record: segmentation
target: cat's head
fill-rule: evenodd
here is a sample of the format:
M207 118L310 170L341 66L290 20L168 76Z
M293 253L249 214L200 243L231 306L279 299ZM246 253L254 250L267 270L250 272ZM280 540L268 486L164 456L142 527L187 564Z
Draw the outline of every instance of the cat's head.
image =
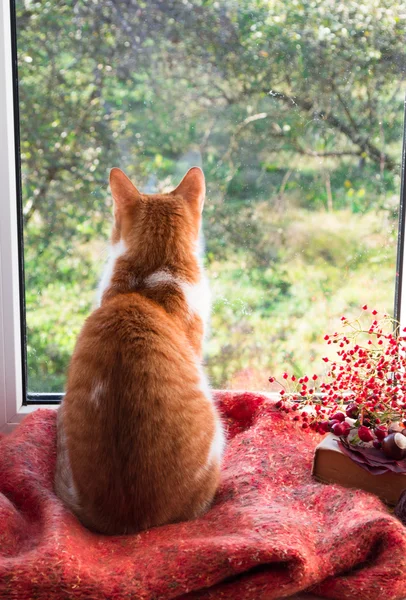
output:
M175 266L186 263L195 256L200 231L205 192L205 182L202 170L194 166L186 174L179 185L171 192L160 194L142 194L120 169L114 168L110 174L110 186L114 203L114 221L111 239L113 245L119 244L126 248L126 253L136 260L139 267L146 271L152 271L164 264Z

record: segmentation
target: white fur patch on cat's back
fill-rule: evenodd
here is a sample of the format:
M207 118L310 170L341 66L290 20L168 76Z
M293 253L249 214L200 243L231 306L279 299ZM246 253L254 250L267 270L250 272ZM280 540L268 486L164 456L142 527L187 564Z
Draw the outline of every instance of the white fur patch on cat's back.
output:
M93 383L93 386L92 391L90 395L90 400L95 406L99 406L100 402L100 400L104 397L106 388L105 383L101 380L96 383Z
M222 459L224 452L226 441L224 430L223 426L219 417L216 414L216 427L213 439L210 447L208 459L208 465L214 461L220 463Z
M168 284L173 284L178 285L178 280L168 271L163 269L155 272L146 277L144 284L148 287L153 287L157 285Z
M106 289L110 286L115 264L117 259L125 254L127 250L127 248L123 240L122 240L110 246L108 259L105 266L101 279L98 286L97 293L97 304L100 306L103 295Z
M207 325L210 317L211 309L211 295L209 283L207 278L202 271L200 275L200 280L196 283L189 283L171 274L169 271L162 269L151 274L145 279L144 283L147 287L151 287L168 284L172 284L180 288L185 298L188 307L188 311L191 316L198 315L202 320L205 326Z
M199 282L194 284L181 281L180 286L185 297L188 306L189 312L192 315L197 314L202 320L205 326L208 324L211 311L211 293L208 279L203 272L201 275Z
M219 416L212 394L209 381L200 362L197 362L196 365L199 376L199 386L200 390L204 395L207 401L212 405L215 419L215 431L210 448L206 466L206 468L210 466L213 461L220 463L223 455L226 441L223 425Z

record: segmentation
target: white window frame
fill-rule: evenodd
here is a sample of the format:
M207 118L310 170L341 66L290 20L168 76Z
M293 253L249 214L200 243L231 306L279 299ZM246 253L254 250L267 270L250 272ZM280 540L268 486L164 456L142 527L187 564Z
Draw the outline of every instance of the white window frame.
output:
M24 404L23 373L24 366L22 362L23 350L22 346L21 301L23 291L20 287L19 264L19 245L17 186L16 153L14 99L13 62L10 3L5 0L0 3L0 180L1 184L0 199L0 432L9 432L17 426L24 416L38 408L43 408L44 404ZM400 228L403 232L402 243L398 243L397 272L401 282L406 280L406 260L403 261L405 234L406 191L403 186L404 174L402 174L403 212L400 216ZM397 301L399 316L403 328L406 324L406 294L402 294L401 284L398 288ZM47 408L57 408L57 405L47 405Z
M6 0L0 3L0 180L1 184L0 193L0 432L9 432L20 422L25 415L37 409L40 405L24 405L22 350L21 305L21 295L19 269L19 252L16 156L13 72L13 65L10 3Z

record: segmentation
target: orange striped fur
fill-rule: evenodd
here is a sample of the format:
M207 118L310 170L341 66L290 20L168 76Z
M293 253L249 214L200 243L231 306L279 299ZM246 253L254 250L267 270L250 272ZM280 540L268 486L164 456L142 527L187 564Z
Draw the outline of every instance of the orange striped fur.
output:
M118 168L111 171L110 183L114 204L114 223L112 232L110 257L99 288L100 305L87 319L78 338L69 369L66 394L58 413L58 453L55 486L59 496L88 528L106 534L131 533L158 525L195 518L208 509L218 485L224 438L222 428L201 364L204 330L209 311L208 286L198 258L198 242L205 191L204 175L197 166L190 170L176 189L168 194L143 195Z

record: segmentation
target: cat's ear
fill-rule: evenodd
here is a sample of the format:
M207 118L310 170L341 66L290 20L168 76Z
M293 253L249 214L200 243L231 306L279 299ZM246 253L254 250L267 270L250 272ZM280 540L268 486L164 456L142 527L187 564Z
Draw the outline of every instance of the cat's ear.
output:
M192 167L186 174L179 185L177 187L172 193L173 194L179 195L189 202L195 205L199 212L202 212L205 198L205 180L203 172L199 167Z
M118 209L123 208L137 201L141 195L139 191L125 174L124 172L117 168L113 168L110 172L110 186L115 206Z

